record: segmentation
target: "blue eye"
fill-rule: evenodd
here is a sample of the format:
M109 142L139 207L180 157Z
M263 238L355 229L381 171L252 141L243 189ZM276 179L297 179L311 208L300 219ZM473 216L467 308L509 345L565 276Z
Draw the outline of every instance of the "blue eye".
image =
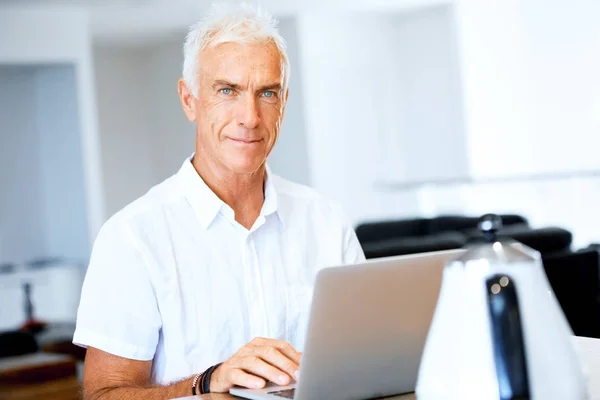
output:
M232 89L228 88L219 89L221 90L219 91L223 94L227 95L232 94Z
M263 96L267 98L270 98L275 97L275 92L271 91L267 91L263 93Z

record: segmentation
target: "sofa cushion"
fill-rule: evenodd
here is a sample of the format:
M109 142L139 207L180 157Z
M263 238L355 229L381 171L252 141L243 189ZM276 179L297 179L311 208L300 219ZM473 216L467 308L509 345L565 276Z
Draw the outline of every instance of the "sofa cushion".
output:
M540 252L541 254L546 255L557 254L570 251L572 242L572 233L562 228L554 227L548 227L539 229L527 230L511 233L506 235Z
M366 258L376 258L437 251L461 248L466 244L466 239L464 235L456 232L447 232L433 235L429 235L417 237L394 238L371 242L367 242L362 245Z
M426 234L427 220L425 219L409 219L405 220L396 220L376 222L368 222L360 224L355 230L357 236L360 243L362 244L375 241L379 241L393 238L418 236Z

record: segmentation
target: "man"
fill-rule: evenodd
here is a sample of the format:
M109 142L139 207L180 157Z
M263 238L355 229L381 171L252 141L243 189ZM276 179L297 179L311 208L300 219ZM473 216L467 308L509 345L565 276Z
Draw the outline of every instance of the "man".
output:
M262 387L269 381L285 385L297 379L302 343L315 275L321 267L359 262L365 258L350 224L337 205L308 188L283 180L270 172L265 162L277 139L288 95L289 66L283 39L278 34L275 21L261 11L243 7L235 9L215 8L206 19L192 27L185 43L183 77L179 82L179 94L185 116L197 126L195 155L185 160L180 171L113 216L103 227L96 240L83 288L74 343L87 347L83 381L85 399L162 399L180 397L203 391L226 392L233 386Z

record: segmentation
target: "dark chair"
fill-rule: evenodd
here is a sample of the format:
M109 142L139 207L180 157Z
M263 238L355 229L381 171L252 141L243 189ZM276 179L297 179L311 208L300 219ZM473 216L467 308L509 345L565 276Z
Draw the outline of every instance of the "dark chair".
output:
M33 334L29 332L19 331L8 331L6 332L0 332L0 358L24 355L37 352L40 349Z
M550 284L563 311L575 335L596 338L600 338L600 251L586 249L575 253L561 254L543 257L544 268Z

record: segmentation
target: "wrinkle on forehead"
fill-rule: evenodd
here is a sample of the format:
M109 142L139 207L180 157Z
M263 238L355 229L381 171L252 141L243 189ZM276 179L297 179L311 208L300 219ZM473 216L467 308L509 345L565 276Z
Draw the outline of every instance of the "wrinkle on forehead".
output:
M241 43L227 42L206 48L200 54L200 80L210 85L210 81L219 79L226 80L244 87L269 85L275 83L282 83L283 71L282 57L277 47L273 42L257 43Z

